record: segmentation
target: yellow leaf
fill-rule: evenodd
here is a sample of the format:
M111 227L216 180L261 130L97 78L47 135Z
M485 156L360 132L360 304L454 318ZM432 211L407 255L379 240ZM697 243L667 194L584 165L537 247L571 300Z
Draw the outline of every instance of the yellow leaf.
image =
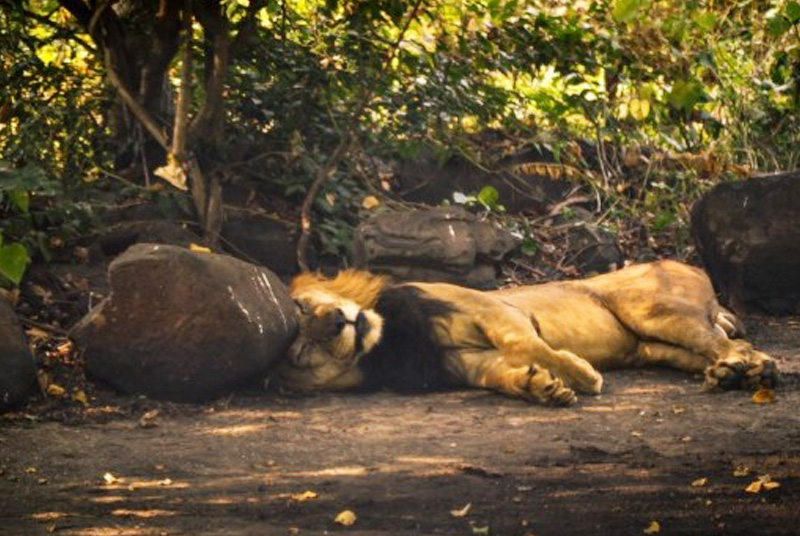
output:
M351 526L355 524L357 520L356 514L350 510L344 510L338 514L334 519L335 523L345 526Z
M296 494L292 494L289 499L299 502L307 501L308 500L317 498L319 496L315 491L307 490L302 493Z
M467 503L465 506L460 509L455 509L450 511L450 514L452 517L459 518L465 517L470 512L471 508L471 503Z
M758 493L762 490L763 482L759 479L757 479L747 486L744 491L748 493Z
M189 246L189 250L194 252L203 253L210 253L213 251L209 248L195 243L190 243Z
M747 467L742 465L740 465L735 468L733 472L733 476L738 477L743 477L749 475L750 471L751 470Z
M77 389L79 390L74 391L71 397L72 400L79 403L84 406L88 406L89 402L88 398L86 394L83 390Z
M47 387L46 391L48 395L56 397L62 397L66 394L66 390L61 386L55 383L50 383Z
M324 195L325 199L329 206L333 207L334 206L335 206L336 201L336 197L333 193L329 192Z
M362 203L362 208L368 210L372 210L380 205L380 201L377 197L372 195L368 195L363 198Z
M167 156L167 161L165 165L154 170L154 174L168 182L177 189L184 191L188 190L187 183L187 178L185 172L174 154L170 153Z
M660 532L660 525L657 521L653 520L648 527L643 530L643 533L648 534L656 534Z
M757 390L752 396L752 401L757 404L767 404L775 402L775 394L774 390L762 387Z
M679 405L675 405L674 407L673 405L672 412L675 414L680 414L684 412L685 412L685 408Z
M472 533L476 535L489 535L490 533L490 528L487 524L487 526L478 527L480 526L474 526L473 524L472 529Z
M758 493L763 490L768 491L780 487L780 483L772 480L769 474L756 477L758 478L750 484L744 490L749 493Z
M693 487L704 487L708 483L708 479L706 477L702 477L702 478L697 479L691 483L692 488Z
M643 99L632 99L629 103L629 111L631 116L637 120L641 121L645 119L649 116L650 110L651 105L649 100Z

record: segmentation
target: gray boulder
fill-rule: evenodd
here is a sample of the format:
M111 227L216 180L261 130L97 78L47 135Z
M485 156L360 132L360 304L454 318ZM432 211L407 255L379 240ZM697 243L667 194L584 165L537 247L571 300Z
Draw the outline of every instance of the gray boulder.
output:
M356 231L353 244L353 262L356 267L393 275L399 279L429 281L444 281L479 288L491 288L496 286L496 265L515 245L515 241L509 233L490 222L481 220L461 208L450 207L402 212L389 212L376 215L360 225Z
M140 244L132 247L110 264L109 271L111 295L77 324L69 334L83 353L87 373L124 393L143 393L158 398L188 401L201 401L220 395L244 382L265 376L272 363L282 355L296 334L295 306L282 282L269 270L223 255L195 252L176 246Z
M752 310L778 314L800 313L800 204L800 173L794 172L717 185L696 202L691 211L692 234L699 254L717 288L731 307L740 312Z
M4 411L25 401L33 391L36 383L36 368L34 360L29 351L26 340L15 313L5 300L0 299L0 412Z

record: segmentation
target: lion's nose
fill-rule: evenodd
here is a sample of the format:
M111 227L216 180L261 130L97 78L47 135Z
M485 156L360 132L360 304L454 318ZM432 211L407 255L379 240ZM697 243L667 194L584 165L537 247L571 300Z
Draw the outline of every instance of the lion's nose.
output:
M335 332L336 335L340 334L343 330L347 323L347 320L342 310L337 307L333 312L333 320Z

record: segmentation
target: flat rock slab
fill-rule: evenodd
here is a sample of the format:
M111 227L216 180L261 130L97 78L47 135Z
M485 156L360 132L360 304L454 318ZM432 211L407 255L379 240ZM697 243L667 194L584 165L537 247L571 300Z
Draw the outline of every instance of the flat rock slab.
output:
M121 397L96 402L76 414L73 426L60 421L40 422L24 416L0 418L0 524L4 536L52 533L73 536L100 534L173 535L356 534L363 535L474 534L488 527L491 535L639 535L656 520L663 535L796 535L800 492L800 377L788 377L774 404L756 405L745 392L706 393L700 379L662 369L607 372L607 392L598 397L583 397L575 408L548 408L479 391L464 391L408 396L385 393L366 395L343 394L296 398L258 395L202 405L176 404ZM753 341L786 363L800 363L800 334L781 319L751 328ZM781 487L749 494L744 488L766 474ZM356 525L347 528L336 525L333 517L347 508L357 515ZM142 416L155 410L160 414L143 425ZM467 510L460 518L450 512Z
M515 241L509 233L488 221L484 221L458 207L413 210L408 212L390 212L379 214L362 223L357 229L353 241L353 262L356 267L380 273L387 273L403 280L432 281L443 281L478 288L492 288L497 286L496 275L497 269L496 265L515 245Z
M157 398L198 401L221 395L245 381L251 381L265 376L271 364L281 355L296 333L294 306L286 288L276 276L266 269L223 255L195 252L176 246L141 244L130 248L109 266L110 296L78 323L70 335L83 353L87 373L124 393L143 393Z

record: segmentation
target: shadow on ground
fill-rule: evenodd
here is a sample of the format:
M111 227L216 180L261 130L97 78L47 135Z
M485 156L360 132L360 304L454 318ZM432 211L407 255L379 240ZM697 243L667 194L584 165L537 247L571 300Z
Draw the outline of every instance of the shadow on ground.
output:
M273 396L239 396L209 405L176 405L114 397L68 418L43 419L23 414L0 420L0 533L5 535L54 534L81 536L120 535L356 534L631 535L660 530L660 534L797 534L800 502L800 323L795 319L754 318L750 336L761 348L774 353L787 376L774 404L756 404L743 392L707 393L698 379L667 371L647 370L608 373L606 394L583 398L575 408L550 409L473 390L404 397L386 392L372 395L330 395L296 399ZM333 522L343 509L356 513L356 523L346 528Z

